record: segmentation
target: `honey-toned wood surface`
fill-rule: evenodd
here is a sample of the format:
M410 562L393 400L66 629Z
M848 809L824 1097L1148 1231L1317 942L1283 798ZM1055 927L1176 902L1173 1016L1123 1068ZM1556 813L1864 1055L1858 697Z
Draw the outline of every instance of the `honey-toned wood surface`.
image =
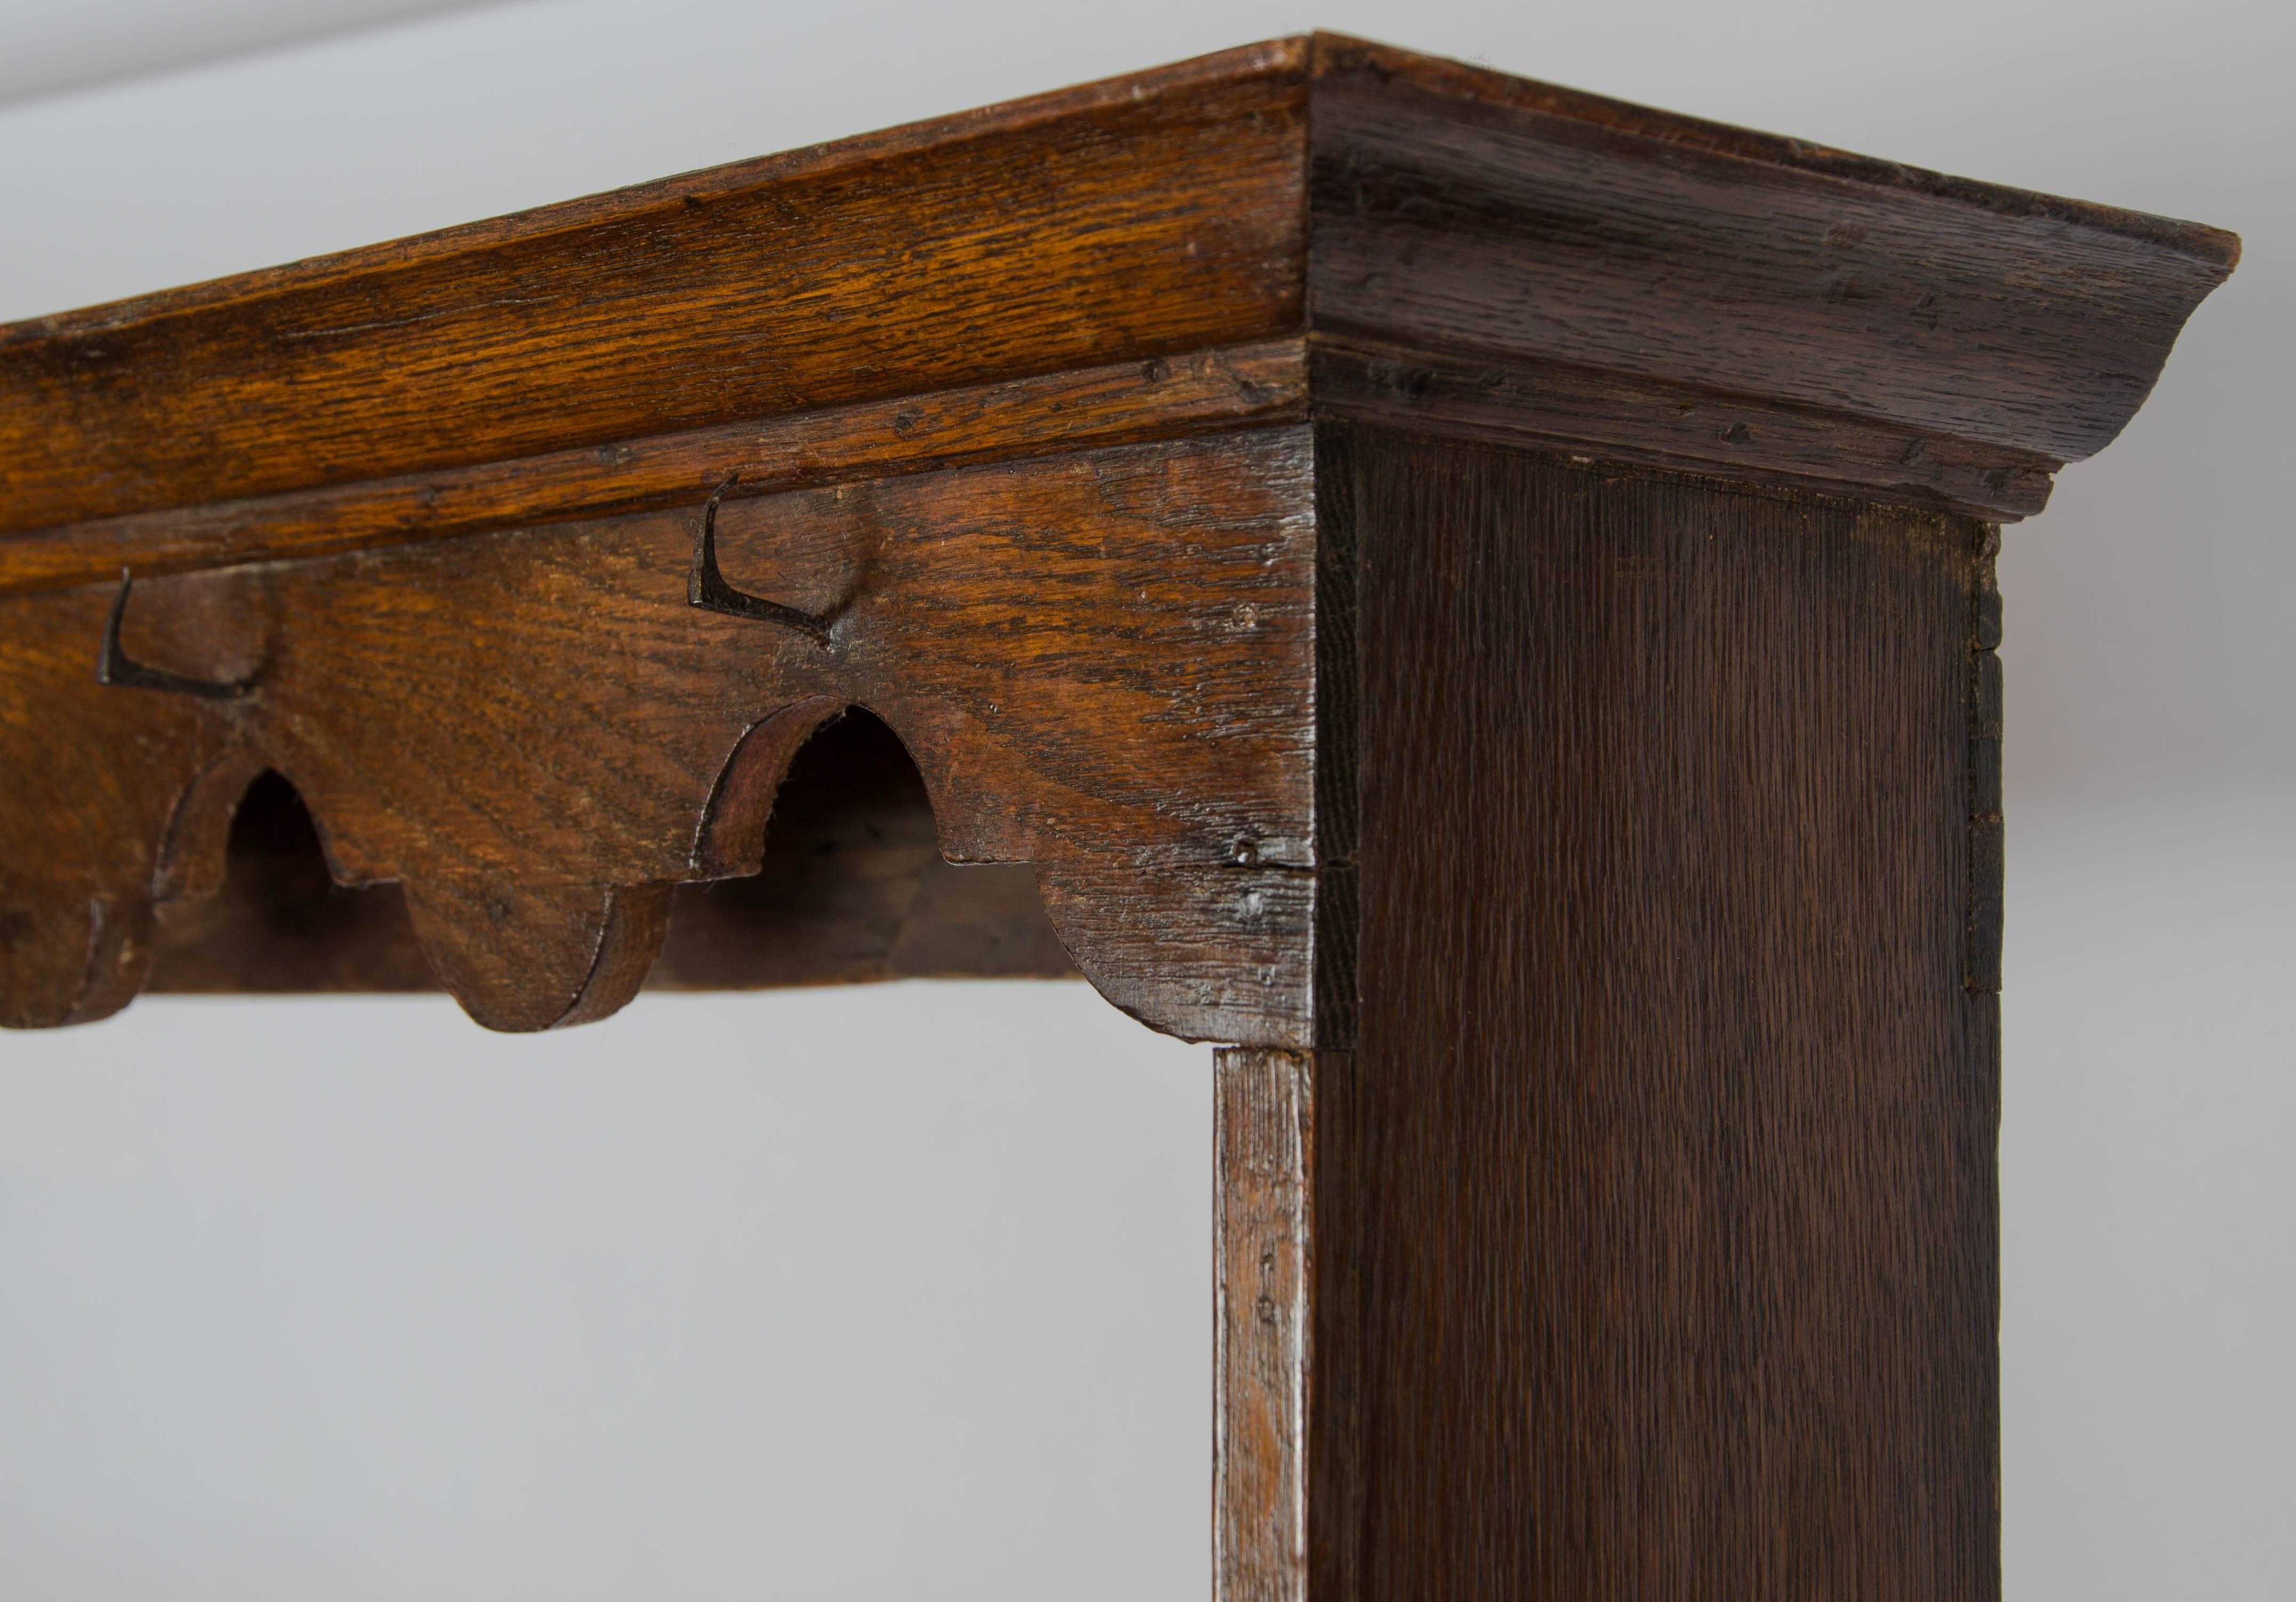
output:
M676 886L662 951L644 980L652 990L735 990L911 978L1077 978L1047 916L1027 865L953 865L943 859L929 797L898 738L874 718L858 711L832 722L801 747L775 793L758 873ZM230 823L228 870L213 895L160 901L150 991L178 993L430 991L439 988L395 882L354 888L334 883L308 811L286 781L267 772L249 787Z
M2039 509L2054 472L2118 433L2239 244L2218 230L1939 176L1331 36L1312 36L335 257L0 330L0 1023L48 1026L104 1016L137 990L445 988L492 1028L535 1030L603 1017L640 989L1075 970L1152 1027L1219 1043L1216 1581L1222 1602L1997 1598L1995 1145L2001 853L1997 525Z
M0 329L0 604L7 608L0 806L0 1017L56 1023L115 1008L148 969L159 902L177 945L257 903L182 909L214 888L233 800L266 764L290 773L348 883L395 881L431 965L482 1019L519 1029L602 1016L645 981L682 883L741 875L790 754L839 706L866 699L911 746L952 857L1033 863L1045 903L1086 972L1159 1025L1257 1046L1345 1045L1352 933L1316 941L1311 905L1357 892L1341 760L1317 748L1348 720L1346 566L1299 455L1106 454L1331 417L2005 520L2043 505L2052 471L2110 440L2146 393L2184 318L2238 255L2218 231L1921 172L1320 34L428 235ZM722 495L732 565L767 508L790 594L847 619L816 642L676 604L676 561L700 506ZM86 682L117 576L140 576L108 688ZM136 661L254 693L227 702L131 686ZM1219 489L1096 466L1220 458ZM1160 494L1153 540L1085 547ZM1280 523L1283 554L1250 571L1236 530ZM264 965L176 958L210 984ZM874 653L873 620L899 615L900 652ZM906 566L866 568L888 527ZM1006 498L1016 483L1068 486L1042 502ZM308 965L345 982L342 950Z
M1012 106L716 170L414 240L0 330L0 531L443 469L1256 339L1297 325L1300 280L1304 46L1296 42L1250 49Z
M96 685L92 670L112 588L90 587L20 596L0 690L0 734L29 755L9 795L14 843L0 883L11 924L10 1021L56 1023L119 1006L149 960L151 900L213 888L231 807L256 769L282 773L310 808L339 881L400 883L417 937L443 982L482 1023L518 1030L581 1021L626 1001L661 945L674 884L754 872L780 775L807 737L846 704L866 706L899 736L930 791L940 850L951 860L1032 865L1049 915L1079 967L1114 999L1162 1028L1201 1038L1305 1041L1311 1026L1313 532L1308 435L1294 425L725 501L716 544L727 581L832 619L826 640L687 604L701 507L148 580L135 587L121 637L132 657L193 679L250 681L244 699L219 701Z
M1758 472L1827 478L1826 436L1838 430L1866 492L2021 515L2037 506L2046 471L2109 441L2146 394L2185 316L2237 259L2237 241L2216 230L1961 180L1675 116L1329 35L1278 41L1079 88L397 242L0 328L0 535L45 531L37 550L0 563L0 584L53 583L75 549L110 562L146 543L166 562L282 551L280 538L401 538L613 510L607 500L675 499L693 472L758 449L783 461L808 440L750 424L952 392L1321 332L1505 374L1473 397L1477 421L1552 435L1559 398L1601 397L1590 442L1626 449L1647 418L1670 456ZM198 507L357 487L348 495L193 515ZM1044 444L1059 428L1015 424L1008 449Z
M0 594L112 581L124 565L144 576L257 561L319 555L698 503L729 482L748 494L1051 451L1175 436L1306 416L1306 355L1296 339L1062 373L483 464L476 466L266 497L251 497L78 524L55 535L0 538Z

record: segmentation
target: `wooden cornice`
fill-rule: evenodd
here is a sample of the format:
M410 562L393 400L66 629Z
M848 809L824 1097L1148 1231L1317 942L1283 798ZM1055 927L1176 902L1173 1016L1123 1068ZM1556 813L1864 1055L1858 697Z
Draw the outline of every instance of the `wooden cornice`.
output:
M725 466L762 484L803 478L801 439L872 436L867 471L943 459L899 427L915 410L976 409L954 454L972 460L1042 446L1028 398L1107 390L1112 368L1201 373L1315 359L1308 401L1323 408L2012 519L2038 509L2051 471L2108 442L2144 398L2184 318L2235 263L2238 242L2220 231L1931 174L1323 34L1254 46L1123 78L372 248L0 328L0 587L90 582L129 558L151 571L445 534L657 503ZM1095 436L1158 437L1259 408L1281 417L1301 402L1288 378L1264 393L1143 384ZM1033 380L1002 431L1004 386Z
M847 906L842 977L941 971L997 941L901 932L927 859L1028 867L1044 913L1012 921L1013 884L972 906L1011 937L978 971L1056 970L1046 931L1116 1003L1176 1034L1287 1049L1349 1039L1356 839L1349 792L1354 510L1327 468L1351 433L1528 448L1600 464L1550 481L1699 477L1706 495L1796 496L1812 530L1968 552L2045 501L2054 471L2109 441L2145 397L2184 319L2237 258L2218 231L1968 183L1319 34L373 248L0 329L0 1023L46 1024L103 1016L151 979L155 941L266 924L247 897L184 915L221 886L234 809L266 768L293 785L337 885L397 885L424 964L483 1022L521 1030L603 1016L645 980L683 887L758 875L775 792L805 740L848 707L867 708L915 768L928 807L873 780L840 793L844 813L898 820L866 871L910 889ZM298 983L405 982L408 949L345 930L341 959L304 963ZM744 966L685 953L658 972L774 983L822 970L781 957ZM187 969L191 985L280 982L254 957ZM307 854L262 882L316 881Z

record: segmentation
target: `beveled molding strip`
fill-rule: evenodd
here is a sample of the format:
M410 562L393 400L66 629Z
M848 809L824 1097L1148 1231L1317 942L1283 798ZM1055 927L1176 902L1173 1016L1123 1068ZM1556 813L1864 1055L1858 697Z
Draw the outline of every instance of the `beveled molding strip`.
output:
M1416 349L1347 335L1317 335L1312 345L1309 373L1317 410L1411 431L1673 469L1742 482L1779 485L1925 507L2005 523L2037 513L2046 505L2059 462L2043 456L1926 433L1882 421L1561 363Z
M124 567L147 578L254 562L300 558L693 504L734 483L744 495L1300 419L1315 412L1465 438L1907 504L2006 522L2042 510L2058 463L2044 456L1925 434L1890 423L1557 363L1415 349L1358 337L1317 334L1119 364L548 453L464 468L98 520L0 538L0 595L116 581Z
M294 559L695 504L734 483L745 495L1303 419L1310 411L1429 432L1906 504L2009 522L2043 509L2058 463L2046 456L1923 433L1888 423L1559 363L1414 349L1361 337L1317 333L681 431L450 470L115 517L0 538L0 595L115 582L124 568L146 578L265 561Z
M699 504L732 481L746 495L1298 419L1307 414L1307 359L1301 341L1278 340L703 428L462 468L117 517L0 537L0 595L117 581L123 566L144 577L401 545L463 535Z
M0 331L0 589L36 589L212 566L701 501L738 475L736 493L1296 418L1310 409L1756 481L1778 481L2009 521L2039 509L2052 468L2101 449L2142 403L2187 315L2237 262L2238 241L2221 231L1909 170L1332 36L1285 40L980 113Z

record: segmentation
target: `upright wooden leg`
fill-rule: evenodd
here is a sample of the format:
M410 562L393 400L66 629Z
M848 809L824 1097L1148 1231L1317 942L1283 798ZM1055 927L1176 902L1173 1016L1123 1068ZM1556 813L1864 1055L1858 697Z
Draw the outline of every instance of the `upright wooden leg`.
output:
M1305 1602L1307 1588L1308 1398L1312 1270L1311 1214L1315 1067L1312 1053L1234 1047L1216 1055L1216 1425L1214 1541L1218 1595L1222 1602Z
M1313 1059L1238 1051L1222 1056L1222 1580L1226 1601L1984 1599L1997 1596L1996 1031L1987 925L1996 914L1987 662L1990 530L1961 520L1381 433L1326 433L1319 460L1327 536L1355 555L1357 835L1336 851L1358 871L1353 1031ZM1305 1463L1286 1462L1306 1388Z

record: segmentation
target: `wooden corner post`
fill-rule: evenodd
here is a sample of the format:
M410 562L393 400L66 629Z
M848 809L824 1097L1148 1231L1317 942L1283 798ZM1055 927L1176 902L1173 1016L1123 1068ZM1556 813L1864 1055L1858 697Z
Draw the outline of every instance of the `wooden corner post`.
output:
M1992 941L1998 868L1980 621L1989 589L1991 530L1967 519L1339 422L1318 435L1323 494L1357 553L1352 872L1353 1012L1330 1050L1224 1053L1221 1063L1222 1572L1229 1602L1419 1598L1991 1598L1997 1587L1995 1135L1998 1102Z
M2216 230L1960 180L1320 35L0 332L0 1023L42 1027L102 1018L142 990L444 989L492 1028L547 1029L605 1016L645 984L693 988L1075 970L1151 1026L1218 1043L1218 1602L1990 1602L1997 1594L1996 1138L2001 850L1997 538L2127 423L2238 242Z
M1917 174L1331 42L1312 104L1309 265L1318 544L1316 1049L1220 1054L1218 1570L1222 1602L1829 1598L1988 1602L1999 1595L1997 1136L2001 844L1998 525L2039 507L2054 468L2105 443L2141 398L2185 315L2232 260L2223 235Z

